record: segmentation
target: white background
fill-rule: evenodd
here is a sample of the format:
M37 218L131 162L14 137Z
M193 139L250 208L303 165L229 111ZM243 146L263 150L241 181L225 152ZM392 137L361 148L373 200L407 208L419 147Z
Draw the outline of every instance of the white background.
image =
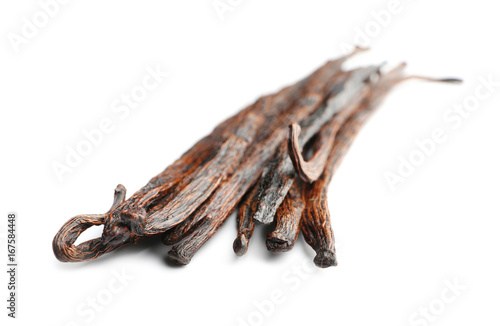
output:
M18 320L6 318L7 310L2 307L2 318L11 324L72 325L187 324L242 325L250 319L254 325L312 324L335 325L499 325L500 295L499 185L500 86L457 126L442 117L476 91L480 78L500 80L498 36L498 10L492 1L400 1L399 9L382 28L370 13L387 9L390 1L234 1L221 20L211 1L69 1L32 37L16 49L9 40L15 34L21 37L25 17L30 21L42 9L37 1L2 1L0 8L1 35L0 52L1 213L2 261L6 261L6 213L18 212L19 266ZM156 239L134 247L127 247L88 263L62 264L53 257L51 239L66 220L80 213L103 213L110 207L114 186L123 182L131 195L221 121L261 96L302 78L327 60L342 55L341 43L352 43L358 32L368 27L375 28L366 41L373 49L348 63L348 67L387 61L389 66L408 61L408 73L464 78L462 86L410 81L395 89L363 129L330 185L329 202L337 244L339 267L321 270L312 265L313 252L300 237L293 252L271 256L264 247L264 228L257 228L246 256L237 258L231 250L236 228L233 216L202 249L187 267L177 268L165 264L167 249ZM104 117L113 120L114 129L60 182L52 168L53 161L64 163L68 145L73 148L84 138L83 131L96 128ZM417 147L414 141L429 138L436 127L442 129L447 137L393 192L384 178L386 171L397 173L399 157L408 158ZM170 75L124 118L111 110L112 103L141 83L148 66L159 66ZM277 291L284 295L265 317L254 303L266 303ZM447 282L458 282L462 288L456 295L447 290ZM0 298L7 297L6 276L3 272ZM430 307L434 314L426 319L418 311ZM89 307L86 300L97 297L98 310ZM115 273L125 273L129 279L121 283ZM295 266L304 264L306 272L298 273ZM441 301L443 290L452 300ZM110 284L116 290L108 299ZM86 238L98 235L94 229Z

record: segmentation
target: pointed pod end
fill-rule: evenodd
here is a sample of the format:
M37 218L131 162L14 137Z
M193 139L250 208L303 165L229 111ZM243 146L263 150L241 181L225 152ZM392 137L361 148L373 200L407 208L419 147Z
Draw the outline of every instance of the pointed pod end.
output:
M459 78L441 78L443 79L438 79L435 81L441 82L457 84L459 84L463 83L463 80Z
M458 78L437 78L424 76L412 75L405 78L403 79L417 79L426 81L444 83L456 84L460 84L464 81L462 79Z

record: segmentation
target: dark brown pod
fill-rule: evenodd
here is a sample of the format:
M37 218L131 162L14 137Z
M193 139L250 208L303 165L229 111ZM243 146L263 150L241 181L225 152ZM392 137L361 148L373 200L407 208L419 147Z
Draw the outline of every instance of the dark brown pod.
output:
M272 252L285 252L291 250L294 246L299 234L301 217L305 206L305 203L302 189L304 185L302 181L297 178L288 192L283 202L277 210L275 220L276 218L276 228L267 236L266 243L267 249Z
M352 142L362 126L387 94L392 87L404 79L401 74L404 66L400 66L380 78L379 82L371 84L369 93L358 106L353 110L351 115L342 125L338 131L330 154L326 163L325 170L318 180L310 184L305 185L304 190L304 196L306 204L301 221L301 228L305 241L317 252L313 262L319 267L324 268L337 265L334 235L333 233L327 198L328 186L336 170L349 148Z
M250 191L246 194L241 203L237 215L238 233L236 238L233 243L233 249L236 254L240 256L246 253L248 249L248 245L251 237L252 237L254 229L254 222L252 216L254 209L252 206L256 204L253 200L253 197L258 189L256 186L253 186Z

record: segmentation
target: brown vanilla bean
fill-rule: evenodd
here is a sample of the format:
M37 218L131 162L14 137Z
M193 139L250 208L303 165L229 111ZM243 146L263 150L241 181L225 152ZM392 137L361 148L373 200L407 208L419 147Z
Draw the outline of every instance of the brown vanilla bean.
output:
M337 133L331 153L327 161L325 170L318 180L310 184L305 185L304 190L304 196L306 203L303 215L301 221L301 228L305 241L317 252L313 262L319 267L324 268L337 265L334 236L331 224L331 220L327 200L327 196L328 186L336 169L349 148L353 140L363 124L374 110L380 103L392 87L403 79L401 75L403 66L399 66L381 78L380 82L373 86L369 95L358 107L351 116L346 120Z
M327 200L327 189L335 169L339 164L349 145L364 119L368 117L366 108L368 103L364 102L353 116L346 121L339 131L332 151L329 157L325 171L320 178L311 184L304 185L304 197L306 202L300 226L305 240L316 252L316 256L313 261L318 267L325 268L337 265L334 235L331 225L331 220Z
M336 170L349 148L352 142L362 126L394 86L404 80L415 78L438 82L459 83L458 79L451 78L445 79L438 79L416 76L411 76L407 77L403 76L403 70L406 64L402 64L381 77L379 82L373 84L368 96L345 122L338 131L331 153L327 161L325 170L319 179L315 183L304 185L304 197L306 202L306 206L301 221L301 228L305 241L317 252L314 261L317 266L324 268L337 265L337 261L335 249L335 243L327 201L327 188Z
M299 234L301 217L305 206L305 203L302 189L304 185L302 181L297 177L289 190L284 200L277 210L276 215L276 228L267 236L266 245L268 250L272 252L283 252L291 250L295 244L296 241Z
M238 233L236 238L233 243L233 249L236 254L240 256L246 253L248 249L248 245L251 238L253 234L254 228L254 222L251 213L255 210L252 206L256 204L253 200L253 197L258 188L254 185L247 193L241 203L237 215Z

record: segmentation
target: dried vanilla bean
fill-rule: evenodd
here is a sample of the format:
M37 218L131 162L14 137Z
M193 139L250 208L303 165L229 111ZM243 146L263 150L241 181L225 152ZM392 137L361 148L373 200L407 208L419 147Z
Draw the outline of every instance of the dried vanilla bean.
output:
M302 180L297 177L289 190L284 200L277 210L275 220L276 218L276 228L267 236L266 243L267 249L272 252L283 252L291 250L295 244L296 241L299 234L301 217L305 206L305 203L302 189L304 185Z
M254 228L254 222L251 213L255 210L252 206L256 204L253 200L253 196L258 189L259 188L254 185L249 192L247 192L240 205L237 216L238 232L237 238L233 241L233 249L236 254L240 256L246 253L248 248L249 241L253 234Z
M332 150L328 158L324 172L319 179L312 183L304 186L304 196L306 203L303 215L301 221L301 228L305 241L317 252L313 262L319 267L324 268L337 265L337 261L335 249L335 243L327 201L327 196L328 186L336 169L345 155L355 137L363 124L384 98L392 87L407 78L402 76L404 65L401 65L381 77L379 82L373 85L369 94L340 128L336 136Z

